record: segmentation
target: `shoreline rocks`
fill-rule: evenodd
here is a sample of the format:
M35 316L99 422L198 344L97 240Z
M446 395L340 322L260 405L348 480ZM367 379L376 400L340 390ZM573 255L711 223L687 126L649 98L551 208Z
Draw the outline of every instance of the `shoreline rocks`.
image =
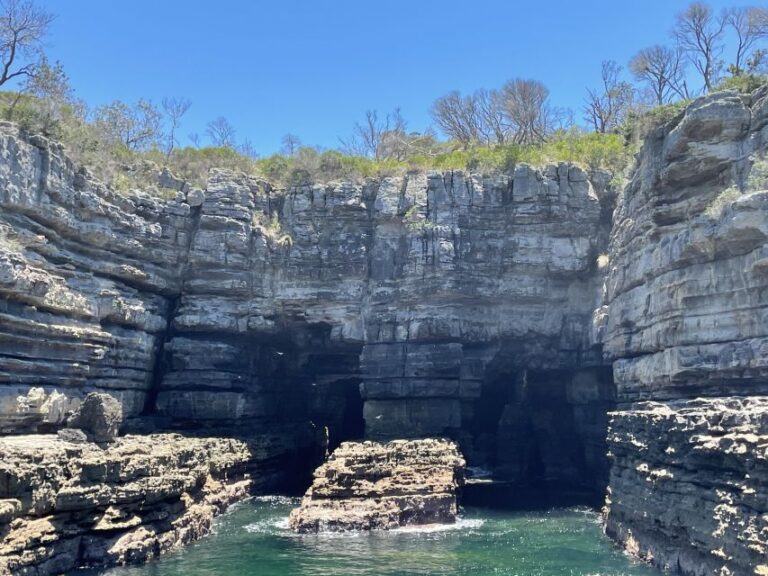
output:
M397 440L386 443L364 442L346 442L334 451L326 462L315 471L314 481L302 500L300 507L293 510L289 518L289 528L302 533L379 529L388 530L404 526L455 522L458 511L457 492L464 482L465 462L455 443L446 440L424 439L420 440Z
M632 554L662 569L687 575L715 575L768 574L768 420L768 397L705 399L668 403L640 403L627 410L613 413L608 438L612 461L610 488L606 505L606 532Z
M40 576L59 574L84 566L104 566L143 562L204 536L210 531L212 520L230 505L250 496L251 480L243 470L252 456L244 442L225 438L189 438L176 434L154 434L146 436L124 436L103 447L90 442L68 442L54 435L0 437L0 574Z

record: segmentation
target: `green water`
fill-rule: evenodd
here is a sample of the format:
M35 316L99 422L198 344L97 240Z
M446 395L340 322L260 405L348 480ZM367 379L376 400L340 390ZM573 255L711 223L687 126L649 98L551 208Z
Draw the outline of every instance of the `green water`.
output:
M265 497L241 504L217 520L214 534L186 548L143 567L110 569L98 572L76 572L77 576L98 574L112 576L331 576L450 576L454 575L473 576L508 575L513 576L649 576L658 573L625 557L601 533L597 515L591 511L575 508L538 512L508 512L469 508L457 525L435 529L409 529L387 532L336 534L317 536L295 535L286 529L287 513L297 501L278 497Z

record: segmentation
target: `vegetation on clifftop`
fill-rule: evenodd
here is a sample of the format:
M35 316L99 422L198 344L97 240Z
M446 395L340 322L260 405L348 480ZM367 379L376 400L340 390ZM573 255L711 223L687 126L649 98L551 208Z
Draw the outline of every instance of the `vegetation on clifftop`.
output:
M53 16L29 0L6 0L0 9L0 87L11 90L0 93L0 118L18 123L24 130L61 140L71 156L118 192L136 188L159 193L157 175L163 167L194 186L203 186L211 167L231 169L265 178L284 187L319 181L355 179L429 169L458 169L476 171L512 170L517 163L575 162L590 170L605 169L620 179L647 132L677 115L694 95L727 88L749 93L767 80L768 52L761 46L768 37L768 9L755 7L731 8L717 14L702 2L695 2L677 16L669 44L642 48L628 63L629 80L619 64L608 59L601 64L601 85L587 90L582 110L583 124L576 123L574 111L553 107L547 87L537 80L513 78L497 89L480 89L466 95L453 91L435 100L431 112L435 128L412 132L398 110L384 116L371 109L335 150L303 145L297 135L285 135L280 153L258 158L248 140L238 140L236 128L223 116L208 122L205 135L190 134L182 145L183 118L193 103L184 98L164 98L159 105L143 98L133 103L117 101L94 108L76 97L61 63L48 62L42 44Z

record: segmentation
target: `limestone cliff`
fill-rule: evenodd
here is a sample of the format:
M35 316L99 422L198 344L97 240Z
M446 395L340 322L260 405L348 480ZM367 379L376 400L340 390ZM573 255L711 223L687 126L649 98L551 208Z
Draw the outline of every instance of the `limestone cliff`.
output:
M513 487L587 493L602 499L609 472L604 452L612 454L606 530L637 554L688 574L758 574L768 541L765 464L768 327L768 88L746 97L727 92L696 100L683 114L649 135L626 188L613 191L606 175L563 164L537 169L521 164L511 173L418 172L355 183L334 183L281 190L241 174L213 170L203 191L163 174L168 198L113 193L71 164L58 144L0 125L0 434L56 431L88 391L105 391L122 401L127 432L168 430L236 436L247 442L254 484L265 490L289 478L306 488L308 471L322 452L348 439L439 436L456 439L471 468L482 466Z
M537 170L521 164L513 174L419 173L371 180L362 184L336 183L275 190L265 181L213 170L204 192L172 180L167 201L136 193L118 196L73 167L57 145L39 138L25 138L6 125L0 135L0 339L0 429L9 432L54 430L87 391L105 390L122 400L128 429L224 429L250 435L269 434L286 455L302 462L325 428L332 448L344 439L440 436L457 438L472 464L494 467L504 478L522 482L571 484L598 493L603 489L606 411L612 404L611 376L589 334L591 314L599 301L595 259L606 247L610 221L608 176L564 164Z
M612 415L609 443L612 460L606 529L633 551L658 565L687 574L759 574L768 572L765 562L768 540L765 461L768 371L768 178L764 157L768 141L768 89L751 95L719 94L697 100L683 114L651 135L639 155L633 179L619 196L610 243L610 265L605 284L604 305L595 316L608 359L612 360L619 410Z

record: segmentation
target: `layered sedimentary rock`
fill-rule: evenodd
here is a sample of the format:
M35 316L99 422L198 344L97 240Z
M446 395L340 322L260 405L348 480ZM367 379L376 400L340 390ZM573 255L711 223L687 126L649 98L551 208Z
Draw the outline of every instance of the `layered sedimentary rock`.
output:
M639 155L633 179L619 197L610 244L610 264L605 286L605 305L596 312L596 326L613 367L620 411L614 413L608 442L613 460L606 530L633 550L661 565L688 574L757 574L765 572L766 512L765 424L768 365L768 172L764 158L768 140L768 92L764 89L748 97L726 92L697 100L684 113L651 135Z
M88 391L106 391L122 401L127 430L230 430L283 444L283 459L274 449L268 469L306 466L327 440L332 448L344 439L443 436L456 438L472 463L493 467L515 482L574 482L599 492L603 485L605 411L614 402L610 378L588 328L598 295L595 260L608 241L610 194L606 175L563 164L537 169L520 164L512 174L417 173L353 183L334 183L277 190L263 180L213 170L204 190L196 190L162 172L158 178L169 199L111 192L71 165L59 147L41 138L26 138L6 124L0 138L0 432L56 430Z
M336 449L326 462L315 471L313 483L302 500L301 505L290 513L289 526L299 532L312 532L381 529L388 530L404 526L455 522L458 511L457 492L464 482L464 460L455 443L433 439L407 441L344 443Z
M92 443L72 443L52 435L10 436L0 440L0 574L39 575L62 573L84 565L110 565L145 561L204 535L209 531L213 518L230 504L248 496L251 482L244 472L251 455L246 445L238 440L216 438L192 439L173 434L121 437L104 449Z
M768 397L742 398L695 399L676 403L645 402L614 414L609 440L615 464L611 472L611 485L608 497L610 534L622 541L632 553L670 571L703 576L717 574L747 575L768 573Z

